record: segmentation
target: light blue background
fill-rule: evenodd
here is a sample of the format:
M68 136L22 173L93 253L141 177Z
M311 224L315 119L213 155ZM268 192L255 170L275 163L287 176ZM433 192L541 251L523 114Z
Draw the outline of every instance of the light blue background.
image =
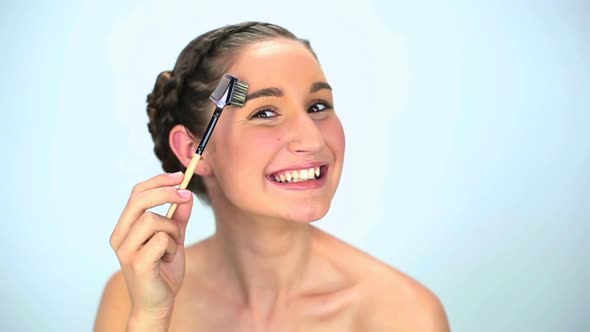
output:
M0 290L0 331L90 331L104 284L119 265L107 242L132 185L160 172L146 127L145 98L160 71L172 68L181 49L194 37L212 28L247 20L266 20L283 25L301 37L310 39L334 88L336 105L347 134L345 172L331 211L318 225L418 279L437 293L445 305L453 331L590 331L590 272L590 188L590 4L586 1L384 1L326 2L306 1L239 1L135 2L124 4L93 1L0 4L1 119L2 180L2 207ZM196 205L188 236L196 241L214 231L211 212Z

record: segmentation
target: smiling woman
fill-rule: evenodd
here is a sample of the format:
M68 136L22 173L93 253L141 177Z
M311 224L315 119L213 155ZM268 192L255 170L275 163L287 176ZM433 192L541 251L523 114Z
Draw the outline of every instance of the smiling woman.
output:
M114 275L106 286L95 325L95 331L331 331L448 331L448 323L442 306L435 295L411 278L310 225L327 214L340 180L345 148L344 130L334 108L332 90L310 45L283 28L268 23L248 22L210 31L192 41L181 53L173 70L159 74L154 90L148 97L149 129L155 144L155 150L166 172L136 185L110 239L121 265L121 271ZM229 107L222 115L188 188L213 209L216 226L215 235L185 248L185 232L193 202L191 192L176 188L194 154L214 106L208 99L223 74L230 74L249 84L244 107ZM146 210L164 203L179 203L172 220Z

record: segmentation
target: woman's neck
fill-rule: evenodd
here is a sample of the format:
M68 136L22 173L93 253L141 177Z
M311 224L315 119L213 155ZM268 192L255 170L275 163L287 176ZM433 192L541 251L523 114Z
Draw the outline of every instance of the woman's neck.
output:
M216 213L216 232L212 239L214 249L220 261L219 266L227 277L228 287L235 288L240 297L239 301L256 315L270 316L276 307L287 301L297 291L296 286L301 284L305 276L310 261L311 239L313 228L308 224L303 224L280 220L264 220L253 217L247 217L242 214L225 215Z

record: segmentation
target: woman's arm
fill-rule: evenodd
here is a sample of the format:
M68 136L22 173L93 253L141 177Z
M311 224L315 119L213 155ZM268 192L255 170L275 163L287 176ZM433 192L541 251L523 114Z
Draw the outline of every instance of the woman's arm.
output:
M94 332L119 331L126 331L128 320L130 314L131 304L124 278L122 273L120 271L111 277L106 286L99 306L94 328Z

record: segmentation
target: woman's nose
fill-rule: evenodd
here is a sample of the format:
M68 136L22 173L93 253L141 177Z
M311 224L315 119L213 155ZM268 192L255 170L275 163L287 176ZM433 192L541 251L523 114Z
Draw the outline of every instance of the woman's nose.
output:
M289 138L288 143L288 149L293 152L300 153L314 153L320 150L324 144L324 139L316 121L310 118L307 112L303 114L299 114L291 118L286 129Z

